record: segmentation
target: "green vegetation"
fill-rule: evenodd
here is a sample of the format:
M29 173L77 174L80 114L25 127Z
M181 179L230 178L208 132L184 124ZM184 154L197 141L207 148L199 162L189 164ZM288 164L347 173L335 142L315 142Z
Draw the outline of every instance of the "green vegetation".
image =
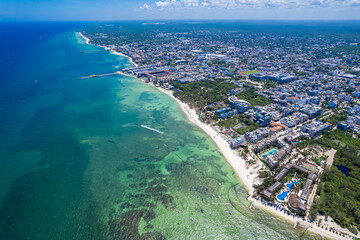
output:
M309 212L310 217L313 221L314 220L317 218L319 210L319 199L317 198L315 198L312 204L312 206Z
M330 215L340 226L348 228L354 226L360 228L360 180L351 177L347 177L342 173L334 166L332 166L331 169L326 169L323 175L322 180L324 185L322 190L320 193L318 212L324 215Z
M266 89L273 88L277 86L279 84L275 82L270 80L265 80L264 83L263 88Z
M231 64L227 63L227 62L215 59L212 59L211 61L207 63L209 67L214 67L214 66L218 67L222 67L227 68L231 66Z
M227 102L227 94L231 89L238 88L238 86L225 80L218 79L220 80L209 80L193 82L182 84L175 81L169 83L175 87L173 88L180 90L179 92L175 92L174 96L178 97L180 100L185 102L197 108L200 108L212 103L216 102L220 102L222 101Z
M351 87L345 89L346 94L347 93L352 94L355 90L355 88L349 88Z
M260 193L264 190L268 188L275 183L275 181L273 177L268 177L270 178L265 178L264 182L262 184L255 186L255 189L258 190L256 191Z
M265 178L270 176L270 173L267 171L262 171L261 173L260 171L259 177L261 178Z
M248 89L236 95L238 98L249 102L250 103L252 108L255 106L264 106L270 104L272 101L268 98L257 94L255 89Z
M336 166L332 166L324 171L319 188L318 194L319 198L310 213L312 217L318 212L322 214L331 216L340 226L355 230L354 227L360 228L360 145L360 141L352 137L352 135L338 130L324 133L323 137L317 140L308 140L301 143L302 146L320 145L337 149L334 159L334 164L337 165L346 166L349 171L349 176L347 176L338 170Z
M237 117L235 115L234 117L224 120L219 121L218 124L220 126L227 128L233 127L239 124L239 121Z
M248 116L242 115L239 114L239 115L233 117L226 120L219 121L218 124L219 125L223 127L228 128L233 127L240 124L245 126L238 128L235 130L241 135L245 134L245 132L252 131L259 128L260 126L256 123L250 120Z
M334 126L336 126L339 121L345 121L347 118L347 113L345 112L340 112L342 113L337 113L328 117L329 118L324 119L324 122L328 122L332 124Z
M306 76L306 73L301 71L298 71L294 69L292 69L293 73L297 76Z
M300 149L310 146L318 145L323 146L328 148L332 148L339 149L347 145L353 147L357 149L360 149L360 140L353 138L351 134L338 130L334 130L336 131L330 131L324 132L322 137L318 139L308 139L304 140L296 146Z

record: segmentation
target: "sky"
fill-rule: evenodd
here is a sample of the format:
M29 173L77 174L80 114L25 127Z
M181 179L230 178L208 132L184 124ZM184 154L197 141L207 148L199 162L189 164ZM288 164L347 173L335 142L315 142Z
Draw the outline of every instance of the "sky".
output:
M0 20L50 20L54 21L73 20L79 20L83 21L92 20L110 21L115 20L137 20L188 19L244 19L297 20L325 20L348 19L360 19L360 0L0 0Z

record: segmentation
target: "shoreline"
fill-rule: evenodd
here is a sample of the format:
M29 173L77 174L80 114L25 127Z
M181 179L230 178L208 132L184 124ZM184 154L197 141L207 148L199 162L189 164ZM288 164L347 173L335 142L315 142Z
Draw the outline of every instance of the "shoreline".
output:
M204 123L200 121L198 115L195 110L190 108L187 104L182 102L174 96L172 91L157 87L152 84L149 84L169 96L177 102L182 110L190 121L201 129L210 137L220 150L223 156L235 171L238 176L244 185L249 194L248 201L256 207L286 221L290 222L294 224L298 221L298 225L304 228L309 228L306 230L316 234L331 239L339 239L340 236L320 228L315 223L310 223L301 219L280 212L273 207L264 205L258 200L257 200L251 195L255 190L252 186L252 182L249 181L252 180L245 177L253 170L251 169L246 171L245 159L237 155L234 150L232 150L226 140L221 137L211 126Z
M297 227L301 227L314 234L319 235L328 239L352 239L350 238L340 236L337 234L329 231L317 226L316 222L311 223L295 217L292 217L292 215L288 215L285 213L275 209L274 207L267 205L263 205L260 200L256 200L255 198L252 198L253 203L253 207L254 206L275 216L289 222L293 223L294 225L297 224Z
M78 32L81 37L86 40L86 44L101 47L108 51L112 54L120 56L127 58L128 58L129 62L132 64L136 67L138 67L138 64L135 63L131 57L124 54L120 52L116 52L118 51L113 50L106 46L98 45L90 43L90 39L86 37L80 32Z
M325 237L329 239L337 239L341 238L344 239L347 237L341 237L337 234L328 231L317 226L315 222L310 223L299 218L294 217L281 212L270 206L264 205L258 200L257 200L251 195L255 189L252 186L252 182L246 177L252 169L246 171L245 159L237 155L234 150L232 150L226 140L221 137L211 126L201 122L195 110L190 108L187 104L182 102L174 96L172 91L157 87L152 84L149 84L169 96L177 102L182 110L190 121L201 129L210 137L220 150L223 156L235 171L238 176L244 185L249 194L248 201L256 207L288 222L295 224L304 228L308 231L321 236Z
M89 44L90 46L90 39L86 37L80 32L78 32L80 36L86 40L86 44Z
M187 117L189 121L201 129L206 134L209 136L219 149L223 156L230 165L241 181L249 194L248 201L256 207L284 220L294 224L297 222L302 228L308 228L307 231L331 239L337 239L341 238L344 239L347 237L341 237L337 234L328 231L317 226L315 222L310 223L301 219L292 217L292 215L288 215L284 213L281 213L273 207L265 205L251 196L254 191L253 185L254 179L258 176L252 172L257 170L252 167L247 167L244 158L238 155L236 151L231 149L229 143L218 133L210 126L200 121L199 117L195 109L191 109L187 104L181 101L173 95L173 91L158 87L150 83L149 85L154 87L167 95L177 102L183 112ZM133 62L132 58L124 54L111 50L111 54L119 55L128 58L131 63L137 67L138 65ZM90 43L90 39L87 38L79 31L80 36L86 40L86 44L94 45ZM145 81L135 76L123 73L119 71L120 75L128 76L139 79L144 82ZM110 50L107 46L95 45L104 48Z
M201 122L195 110L190 108L187 104L182 102L177 98L173 94L171 90L166 90L160 87L157 87L151 84L150 84L161 91L169 96L178 103L181 109L185 114L190 122L199 127L204 132L209 136L219 149L223 156L231 166L240 179L244 185L249 194L252 194L255 190L252 185L250 181L252 179L247 179L246 175L251 176L252 169L246 167L245 159L237 155L234 150L231 149L228 142L219 135L211 126Z

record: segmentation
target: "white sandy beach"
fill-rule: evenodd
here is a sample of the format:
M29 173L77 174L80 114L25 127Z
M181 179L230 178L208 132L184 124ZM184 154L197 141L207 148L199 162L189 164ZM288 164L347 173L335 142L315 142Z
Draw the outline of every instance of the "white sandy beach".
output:
M129 59L129 62L132 64L136 67L138 66L133 60L131 57L119 52L118 52L114 50L112 50L108 47L106 46L98 45L96 46L102 47L106 50L110 50L111 55L112 54L121 56ZM80 32L78 32L80 36L86 40L86 44L92 45L94 45L90 43L90 39L86 37Z
M349 237L338 236L340 235L335 233L334 233L324 229L325 228L318 227L316 223L315 222L311 223L310 223L299 218L288 215L285 213L275 209L274 207L265 205L262 205L261 201L257 201L256 199L252 198L250 199L254 202L253 206L257 206L256 207L264 210L278 217L291 222L294 224L298 221L298 226L300 226L304 228L313 233L318 234L327 238L332 239L349 239ZM347 229L341 229L342 232L352 235ZM334 224L330 224L328 225L332 225ZM340 228L335 228L339 229L340 231Z
M229 143L222 138L212 127L200 121L198 115L195 110L190 108L189 106L173 96L172 91L163 89L159 87L158 89L173 98L179 105L190 121L202 129L205 133L211 137L211 138L216 144L225 158L235 171L247 189L250 194L253 193L255 189L252 186L253 179L256 175L250 173L255 170L252 168L247 168L245 160L241 157L233 150L230 148Z
M138 64L135 63L132 58L122 53L112 50L111 49L110 53L113 54L121 56L128 58L130 63L134 65L136 67L138 67Z
M77 32L81 35L80 36L86 40L86 44L90 44L90 39L86 37L80 32Z
M206 134L210 136L219 148L221 152L225 158L235 171L251 195L255 189L252 187L255 175L257 174L249 174L255 171L255 169L246 167L245 159L241 157L233 150L229 147L229 143L222 138L215 130L208 125L200 121L198 115L195 110L190 108L189 106L173 96L172 91L164 89L160 87L158 89L163 92L167 94L171 97L176 101L177 101L181 108L187 116L190 121L202 129ZM310 223L298 218L294 218L293 216L282 213L274 208L274 207L262 205L260 201L258 201L250 196L249 200L253 202L253 206L260 208L295 224L297 221L299 225L306 228L309 227L308 231L325 236L332 239L345 239L345 237L341 237L334 233L330 232L318 227L315 223Z
M248 191L250 195L254 192L253 183L257 175L255 172L259 169L255 169L258 164L248 167L246 164L246 160L237 154L239 153L231 149L228 142L223 138L210 126L200 121L199 117L195 110L190 108L189 106L173 96L173 92L169 90L166 90L160 87L156 87L152 84L148 84L154 87L163 92L172 98L178 103L182 110L186 115L189 120L203 130L216 144L227 161L232 167ZM310 223L298 218L295 218L277 210L274 207L262 205L261 201L258 201L250 196L249 201L253 202L253 206L260 208L273 214L277 216L293 223L299 222L297 224L305 228L310 227L308 231L318 234L327 238L334 239L348 239L345 237L341 237L337 234L333 233L328 230L323 229L317 226L316 223ZM132 60L131 58L121 53L112 50L110 53L123 56L128 57L131 63L137 66ZM87 44L91 41L79 32L80 36L81 36L85 39ZM136 78L133 76L118 72L124 75L130 76ZM109 48L101 46L108 50Z
M159 90L165 93L174 99L179 104L181 108L187 116L190 121L202 129L206 134L210 136L219 148L221 152L225 158L235 171L247 189L250 195L255 190L252 185L256 174L249 174L256 171L253 167L247 168L245 161L246 160L241 157L233 150L229 147L229 143L225 140L210 126L200 121L198 115L194 109L192 109L186 104L182 102L178 99L174 97L172 91L168 90L158 87ZM253 206L260 208L295 224L297 221L299 226L306 228L311 227L307 230L331 239L346 239L346 237L341 237L337 234L321 228L316 225L316 223L310 223L299 218L294 217L286 214L275 209L274 207L262 205L260 201L258 201L250 196L249 200L253 202Z

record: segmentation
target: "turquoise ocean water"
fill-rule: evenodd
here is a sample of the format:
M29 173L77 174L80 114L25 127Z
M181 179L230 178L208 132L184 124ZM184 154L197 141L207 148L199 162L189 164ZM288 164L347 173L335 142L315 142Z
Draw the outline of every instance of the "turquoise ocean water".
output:
M257 209L249 209L248 195L239 179L235 175L210 138L187 120L177 104L166 95L137 79L125 76L115 76L80 80L76 78L93 74L109 73L131 66L127 58L110 54L106 51L79 54L78 51L102 49L95 46L89 46L76 32L77 27L35 23L31 28L16 25L8 36L1 56L0 113L0 239L8 240L113 239L298 239L304 229L294 230L291 225ZM19 39L19 35L14 33L17 27L25 32L25 39ZM140 127L144 125L160 130L163 134ZM316 239L308 235L308 239Z

